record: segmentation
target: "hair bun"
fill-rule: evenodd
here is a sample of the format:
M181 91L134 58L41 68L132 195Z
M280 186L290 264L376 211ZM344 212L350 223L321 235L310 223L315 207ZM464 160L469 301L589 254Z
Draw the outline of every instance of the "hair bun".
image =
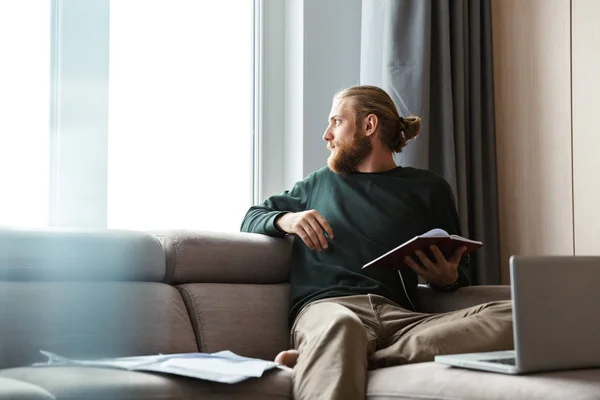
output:
M400 124L401 136L404 136L404 140L407 141L415 138L420 133L421 127L421 118L414 116L407 117L400 117Z

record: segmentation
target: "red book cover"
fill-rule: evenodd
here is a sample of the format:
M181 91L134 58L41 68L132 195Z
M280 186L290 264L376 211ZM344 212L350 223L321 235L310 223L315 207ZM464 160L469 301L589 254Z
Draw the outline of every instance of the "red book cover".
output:
M415 250L421 250L433 260L436 260L428 247L435 244L440 250L446 258L450 258L459 247L464 246L467 248L465 255L483 246L482 242L469 239L456 235L450 235L445 231L441 229L434 229L421 235L415 237L377 258L364 265L361 269L372 268L394 268L399 269L405 267L404 258L407 256L412 256L416 259Z

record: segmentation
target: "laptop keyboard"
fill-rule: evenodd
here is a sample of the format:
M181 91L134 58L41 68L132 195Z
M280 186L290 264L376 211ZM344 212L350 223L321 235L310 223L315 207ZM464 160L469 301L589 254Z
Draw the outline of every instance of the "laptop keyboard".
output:
M516 361L515 358L502 358L500 359L493 359L479 360L482 361L486 362L497 363L507 365L515 366L516 365Z

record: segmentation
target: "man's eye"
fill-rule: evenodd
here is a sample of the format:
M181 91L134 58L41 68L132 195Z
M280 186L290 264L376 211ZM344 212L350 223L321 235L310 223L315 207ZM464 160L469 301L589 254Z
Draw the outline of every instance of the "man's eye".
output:
M335 125L338 125L342 122L338 119L335 120Z

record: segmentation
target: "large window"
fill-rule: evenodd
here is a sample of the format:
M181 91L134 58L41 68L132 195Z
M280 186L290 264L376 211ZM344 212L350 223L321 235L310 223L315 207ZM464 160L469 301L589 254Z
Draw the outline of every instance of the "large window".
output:
M120 0L110 3L110 56L108 178L108 226L121 228L192 227L213 230L237 230L251 201L252 179L253 1L143 0Z
M51 12L49 2L34 0L21 0L19 1L0 1L0 86L0 226L24 226L33 227L47 224L48 219L49 189L49 111L50 89L50 30Z
M78 226L135 229L162 229L175 228L226 231L238 231L243 215L252 202L253 176L254 1L147 0L25 1L0 1L0 42L3 61L0 65L0 186L0 225L21 226Z

